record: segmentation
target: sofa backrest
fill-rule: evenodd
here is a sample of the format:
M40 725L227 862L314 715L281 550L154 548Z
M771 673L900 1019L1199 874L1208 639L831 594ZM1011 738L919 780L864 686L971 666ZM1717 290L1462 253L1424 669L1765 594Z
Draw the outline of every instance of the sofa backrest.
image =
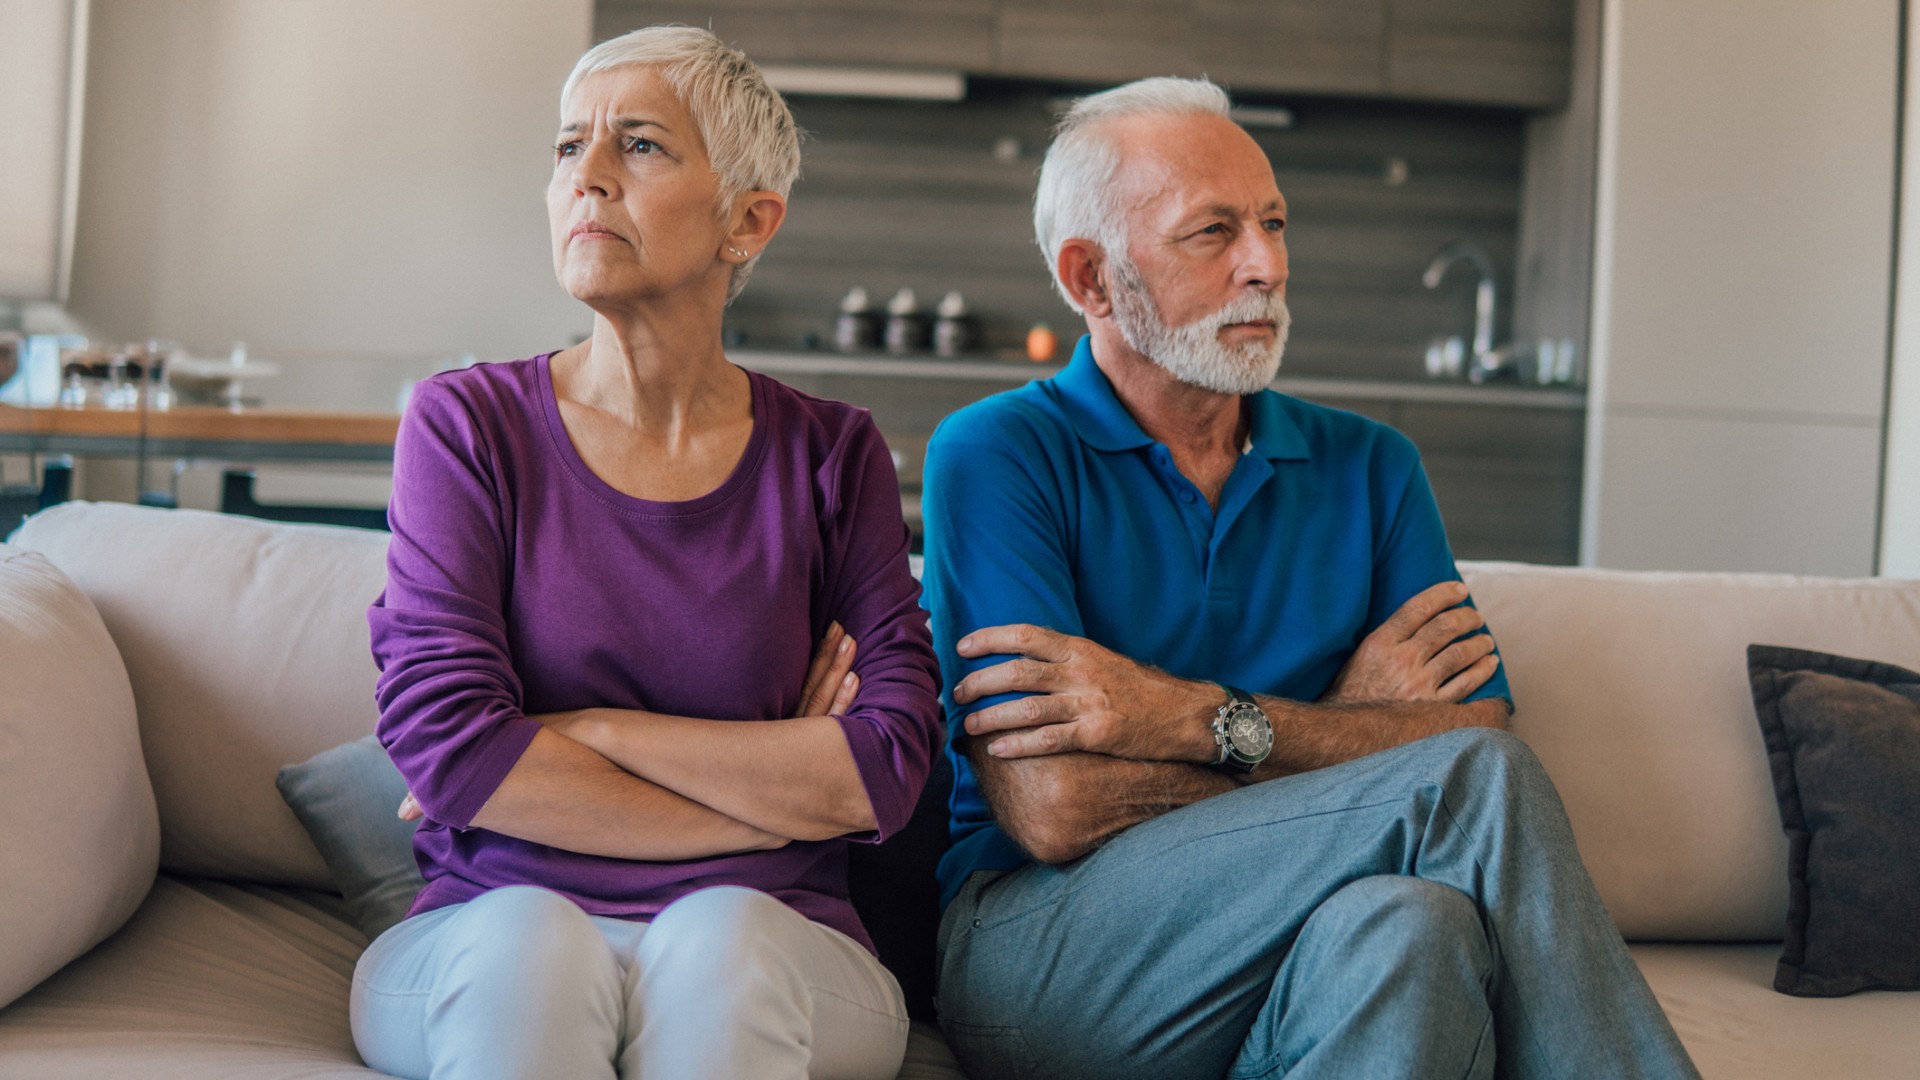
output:
M1628 938L1638 940L1779 940L1788 902L1786 851L1764 747L1750 697L1745 650L1752 642L1799 647L1920 668L1920 581L1820 579L1779 575L1623 572L1492 563L1460 567L1500 646L1516 702L1513 728L1540 756L1563 796L1583 858L1613 919Z
M12 538L12 544L42 553L91 597L123 658L131 681L161 828L161 866L174 872L331 888L331 875L273 784L278 768L373 731L377 716L366 609L384 585L386 533L321 526L287 525L197 511L171 511L108 503L68 503L33 516Z
M1461 567L1500 644L1518 707L1513 727L1540 755L1562 793L1582 854L1611 913L1627 937L1640 940L1777 940L1786 912L1785 846L1747 685L1744 646L1753 642L1810 648L1920 668L1920 582L1723 574L1660 574L1467 562ZM34 516L11 542L43 553L91 597L126 662L159 811L162 866L180 872L329 888L329 873L273 785L278 768L371 732L377 717L365 610L384 585L385 533L110 504L69 503Z

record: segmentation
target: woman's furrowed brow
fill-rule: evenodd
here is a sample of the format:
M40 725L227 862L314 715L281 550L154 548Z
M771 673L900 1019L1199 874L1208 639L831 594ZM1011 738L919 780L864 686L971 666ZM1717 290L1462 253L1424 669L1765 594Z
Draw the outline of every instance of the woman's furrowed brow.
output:
M625 131L646 127L654 127L665 133L671 134L671 129L657 121L643 118L617 117L609 123L618 130ZM559 135L573 135L582 132L588 125L580 120L563 126L559 130Z

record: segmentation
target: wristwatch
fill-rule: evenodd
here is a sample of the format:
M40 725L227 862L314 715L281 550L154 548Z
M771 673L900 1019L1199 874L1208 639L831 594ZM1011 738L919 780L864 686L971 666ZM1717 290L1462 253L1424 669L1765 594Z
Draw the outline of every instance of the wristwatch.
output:
M1228 696L1227 702L1219 708L1212 726L1219 754L1213 765L1235 772L1250 772L1269 755L1273 747L1273 732L1269 718L1249 693L1224 684L1217 684Z

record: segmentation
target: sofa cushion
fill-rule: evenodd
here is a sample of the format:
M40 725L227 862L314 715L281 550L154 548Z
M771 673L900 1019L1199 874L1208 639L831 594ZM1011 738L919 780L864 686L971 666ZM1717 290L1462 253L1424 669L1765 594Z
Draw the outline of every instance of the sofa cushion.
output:
M1544 761L1565 802L1580 850L1611 915L1627 938L1649 940L1779 940L1787 912L1786 842L1781 833L1766 754L1753 716L1745 658L1748 643L1767 640L1911 667L1920 666L1920 581L1819 579L1777 575L1625 572L1470 562L1461 568L1502 649L1517 708L1512 727Z
M1920 1058L1920 995L1875 991L1843 999L1796 998L1778 994L1770 987L1779 946L1770 944L1638 944L1629 949L1705 1080L1814 1080L1828 1077L1849 1080L1890 1080L1913 1077Z
M338 898L309 892L162 876L138 914L118 934L0 1014L0 1077L67 1080L136 1076L146 1080L204 1080L209 1077L299 1077L305 1080L355 1080L386 1075L364 1067L355 1051L349 1024L349 982L363 943ZM916 1022L898 1080L963 1080L936 1029Z
M361 948L360 936L347 924L337 898L162 874L147 901L121 932L0 1014L0 1076L58 1080L122 1076L167 1080L221 1076L294 1076L324 1080L383 1076L361 1065L346 1022L351 974Z
M1920 990L1920 674L1900 667L1803 650L1755 645L1748 650L1754 704L1769 755L1783 829L1789 841L1790 899L1784 946L1774 984L1781 992L1807 996L1843 996L1868 988Z
M374 735L369 735L280 770L275 783L319 851L358 928L369 942L405 917L425 883L413 853L413 836L418 823L402 820L396 812L409 790L404 779Z
M153 794L143 762L132 692L125 667L98 613L80 590L43 557L0 543L0 944L0 1007L9 1002L112 933L134 912L154 880L160 836Z
M366 609L384 585L386 533L322 526L295 526L203 512L162 510L121 504L68 503L37 514L15 534L14 543L45 554L89 595L116 642L131 679L160 820L162 865L176 872L323 887L332 883L322 859L274 786L279 767L372 732L377 716Z

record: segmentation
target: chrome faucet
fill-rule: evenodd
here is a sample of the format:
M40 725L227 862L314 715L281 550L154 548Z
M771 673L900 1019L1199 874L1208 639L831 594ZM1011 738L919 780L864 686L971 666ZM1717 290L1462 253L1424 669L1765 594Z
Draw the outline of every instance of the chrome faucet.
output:
M1472 344L1471 367L1474 372L1489 371L1500 366L1502 359L1494 354L1493 331L1496 306L1496 285L1492 261L1482 247L1465 241L1455 241L1445 245L1436 253L1423 275L1423 283L1429 290L1438 288L1447 270L1457 261L1470 262L1480 275L1476 293L1475 318Z

